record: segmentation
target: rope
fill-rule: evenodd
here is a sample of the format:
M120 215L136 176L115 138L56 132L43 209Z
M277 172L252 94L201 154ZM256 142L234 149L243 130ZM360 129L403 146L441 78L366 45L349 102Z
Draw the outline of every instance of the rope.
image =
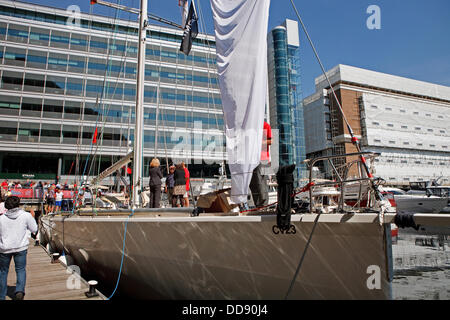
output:
M124 260L125 252L126 235L127 231L127 227L130 217L134 215L134 209L132 209L131 213L128 217L125 223L124 231L123 244L121 262L120 267L118 275L118 278L116 282L116 285L111 295L106 299L109 300L114 296L114 295L118 287L120 281L122 270Z
M291 292L295 282L300 270L302 265L308 248L309 248L313 234L317 225L317 223L321 213L319 212L316 218L315 219L314 224L303 252L300 260L295 273L289 287L284 299L285 301L288 297Z

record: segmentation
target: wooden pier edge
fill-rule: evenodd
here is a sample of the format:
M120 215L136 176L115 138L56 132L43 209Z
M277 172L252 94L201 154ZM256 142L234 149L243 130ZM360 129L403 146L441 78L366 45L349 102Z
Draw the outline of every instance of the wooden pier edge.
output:
M27 256L25 296L23 300L108 300L100 291L96 289L98 296L88 298L85 293L89 291L89 283L79 275L69 270L67 266L59 259L53 263L51 254L41 245L35 245L34 239L30 239ZM16 275L14 263L14 259L12 259L8 275L8 288L6 300L14 300L16 280ZM75 288L68 288L73 285Z

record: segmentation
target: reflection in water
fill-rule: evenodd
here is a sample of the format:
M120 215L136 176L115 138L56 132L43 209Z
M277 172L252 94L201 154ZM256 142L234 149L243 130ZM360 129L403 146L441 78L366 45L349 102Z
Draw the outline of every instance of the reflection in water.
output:
M450 261L449 240L448 236L439 238L437 235L428 235L426 236L400 229L397 244L393 244L394 275L392 286L393 300L446 300L450 299Z

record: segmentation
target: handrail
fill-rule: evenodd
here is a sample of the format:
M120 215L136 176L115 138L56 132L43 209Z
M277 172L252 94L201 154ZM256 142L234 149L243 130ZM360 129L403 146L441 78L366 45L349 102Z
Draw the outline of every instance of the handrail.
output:
M351 166L356 163L361 163L361 156L365 156L370 159L380 156L380 153L365 151L359 152L336 155L323 156L305 160L304 162L309 166L309 184L313 183L313 167L317 162L326 160L330 165L338 181L329 182L315 183L313 187L309 189L310 207L310 211L312 214L314 206L313 189L322 186L339 185L341 193L340 200L338 204L338 212L343 212L344 204L344 185L348 183L355 182L372 181L373 178L367 177L363 177L360 169L359 172L360 177L355 179L347 179L348 173ZM354 156L359 156L359 160L354 160L345 164L338 168L344 167L343 175L339 174L338 170L331 160L342 158L351 157ZM361 192L360 192L357 203L360 201Z

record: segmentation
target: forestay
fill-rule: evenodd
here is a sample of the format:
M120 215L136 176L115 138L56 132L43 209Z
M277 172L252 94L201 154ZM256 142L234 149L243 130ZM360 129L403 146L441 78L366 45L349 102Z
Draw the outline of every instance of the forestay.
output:
M261 149L267 85L267 34L270 0L211 0L211 4L215 28L217 63L223 109L224 113L228 162L232 178L231 200L235 203L246 202L248 191L253 169L259 164Z

